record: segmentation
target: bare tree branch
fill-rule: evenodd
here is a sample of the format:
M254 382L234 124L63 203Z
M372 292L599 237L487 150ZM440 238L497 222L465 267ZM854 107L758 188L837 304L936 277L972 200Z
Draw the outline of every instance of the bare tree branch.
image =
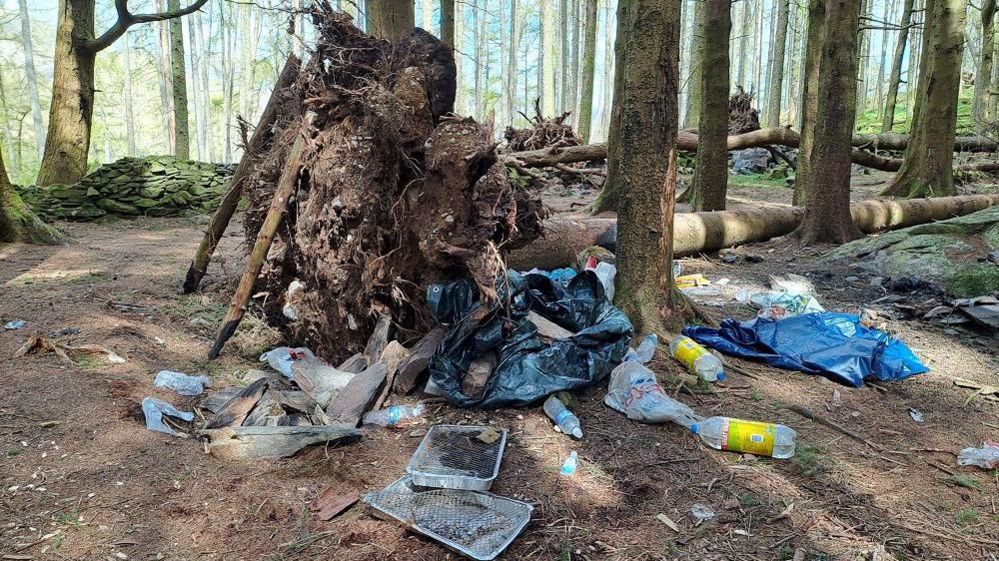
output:
M96 53L109 47L133 25L167 20L187 15L197 11L209 1L207 0L195 0L192 4L185 8L170 12L170 11L159 13L135 15L128 11L127 0L115 0L115 7L117 14L117 21L99 37L93 40L84 42L81 48L90 53Z

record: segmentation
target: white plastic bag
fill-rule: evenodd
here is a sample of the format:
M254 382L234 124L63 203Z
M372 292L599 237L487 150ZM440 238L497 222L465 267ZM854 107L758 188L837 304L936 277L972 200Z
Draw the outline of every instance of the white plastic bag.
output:
M175 431L164 423L162 417L165 415L178 418L188 422L193 421L194 417L193 412L182 412L176 409L173 405L158 399L152 397L148 397L143 400L141 406L146 422L147 430L156 431L181 437L188 437L186 435Z
M995 469L999 468L999 442L994 442L988 441L983 443L982 447L978 448L969 447L962 450L959 455L957 461L960 466L975 466L987 469Z
M212 386L212 380L207 376L191 376L183 373L167 370L162 370L155 376L154 385L157 387L170 389L183 396L194 396L202 394L205 388Z
M605 405L625 414L628 418L647 423L663 423L672 421L687 428L703 419L686 405L669 397L658 383L653 372L636 361L625 361L612 371L608 392L604 398Z
M301 360L307 358L314 358L314 355L310 349L302 347L296 348L282 347L278 347L262 354L259 359L262 362L266 362L277 371L281 373L287 378L292 379L292 363L297 360Z

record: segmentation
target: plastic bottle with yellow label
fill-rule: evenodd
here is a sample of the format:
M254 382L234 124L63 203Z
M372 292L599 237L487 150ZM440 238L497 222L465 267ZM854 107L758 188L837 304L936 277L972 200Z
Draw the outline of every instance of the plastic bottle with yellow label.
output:
M690 428L707 446L719 450L739 452L782 459L794 457L796 445L796 431L784 425L716 416L695 423Z
M687 367L689 371L709 382L720 381L726 378L721 361L702 346L689 337L679 335L670 342L670 351L672 356Z

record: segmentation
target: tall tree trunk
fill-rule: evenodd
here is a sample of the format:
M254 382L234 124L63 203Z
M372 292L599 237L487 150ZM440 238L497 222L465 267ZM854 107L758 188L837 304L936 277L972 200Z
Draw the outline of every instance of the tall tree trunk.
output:
M170 39L171 82L176 136L174 156L184 160L190 160L190 136L187 92L186 65L183 40L183 21L179 18L175 18L169 21ZM180 10L179 0L167 0L167 10L172 11Z
M909 61L906 77L906 117L909 130L911 130L914 119L916 102L918 98L917 87L918 77L924 55L927 51L924 40L927 36L923 29L926 21L925 12L925 0L917 0L914 8L912 28L910 33L908 61ZM918 22L915 17L918 11Z
M756 92L757 100L763 89L761 82L761 73L764 59L762 54L764 51L763 45L764 23L764 9L763 0L757 0L755 3L754 14L756 21L754 28L755 52L756 56L752 57L752 70L753 76L752 91Z
M774 40L771 60L767 99L768 103L767 114L767 126L773 128L780 125L781 97L784 74L784 68L789 12L789 0L776 0L778 4L777 20L773 34Z
M433 34L434 26L434 0L422 0L422 28L428 32Z
M441 20L441 32L440 36L442 41L446 44L453 47L455 44L454 40L455 34L455 4L456 0L440 0ZM456 55L456 58L461 55Z
M171 154L176 154L177 129L176 124L176 115L173 94L170 33L169 22L163 21L158 24L158 73L161 103L164 120L166 144L166 151ZM156 11L163 11L165 7L165 0L155 0Z
M861 113L866 109L867 94L867 71L869 59L870 39L870 30L861 28L858 32L858 38L859 44L858 51L858 57L859 65L857 83L857 112ZM871 0L862 0L861 5L861 18L865 28L869 25L872 4Z
M255 122L254 116L257 104L256 77L256 54L259 41L259 24L260 10L256 9L256 5L245 4L246 9L242 48L240 101L241 105L241 117L248 123Z
M485 68L484 60L485 40L485 30L486 8L485 3L489 0L473 0L472 8L473 10L473 27L475 31L474 80L474 107L472 114L480 119L484 117L483 107L484 103L483 82L483 75Z
M703 65L702 61L704 40L703 31L705 19L705 0L695 0L690 51L690 72L686 111L683 124L683 128L691 128L699 121L702 91L701 89Z
M554 4L555 0L541 0L542 6L541 37L542 35L541 48L542 90L541 94L542 104L542 110L545 115L553 115L556 111L556 62L557 58L556 41L555 9Z
M39 244L50 244L63 242L64 238L58 231L42 222L21 199L10 182L6 171L2 155L2 150L0 150L0 242L23 242Z
M199 66L204 63L203 51L199 49L199 44L197 30L197 21L201 16L200 12L191 16L188 26L188 43L191 54L190 58L191 64L191 95L190 100L193 111L194 135L198 159L202 161L210 161L205 143L204 120L204 115L207 109L201 102L202 97L199 93ZM289 42L287 52L291 52L294 46ZM285 35L289 40L292 37Z
M823 178L822 188L809 189L806 210L797 234L805 245L823 242L842 243L863 236L851 218L850 207L851 140L856 111L858 29L860 10L859 0L831 0L826 2L825 29L819 68L818 89L821 94L818 98L814 128L813 146L809 156L811 176Z
M197 28L201 41L206 47L203 51L204 60L200 66L203 113L204 122L200 129L204 136L206 148L206 158L212 162L216 161L216 149L214 137L214 125L212 109L211 86L208 72L211 65L211 48L213 19L212 14L214 3L209 4L207 36L206 36L202 18L200 13L196 15L194 22Z
M703 46L702 100L698 130L698 142L695 173L690 188L690 203L696 211L725 210L728 173L728 153L727 142L729 114L728 110L730 86L729 51L731 27L731 0L704 0L706 13L704 29L700 31L705 38Z
M14 136L11 132L9 126L13 120L10 117L10 110L7 102L6 89L2 74L0 71L0 115L4 120L0 128L0 140L3 144L0 147L7 146L11 157L11 164L14 169L18 169L19 163L19 148L21 143L20 135ZM20 123L20 118L17 123Z
M880 62L878 66L878 72L874 99L876 103L880 103L884 96L884 89L885 75L887 64L887 57L889 31L887 26L882 30L881 37L881 49ZM885 2L884 14L882 20L887 24L891 19L895 9L895 0Z
M811 180L811 156L814 144L814 132L816 123L819 94L819 76L825 32L826 10L824 0L809 0L806 44L804 56L804 73L801 80L801 138L792 201L795 206L803 206L808 199Z
M975 91L973 109L976 128L979 132L983 131L992 117L990 110L991 106L993 65L995 50L995 35L994 24L997 8L997 0L983 0L981 11L982 47L975 79Z
M506 76L505 75L507 95L506 99L507 103L506 108L510 126L512 126L516 117L516 103L518 83L518 77L517 62L519 47L519 37L520 31L518 23L518 0L510 0L509 36L510 38L508 44Z
M227 21L221 24L223 46L222 57L223 115L224 162L229 163L233 161L233 143L232 139L234 106L235 61L234 56L237 23L235 15L235 4L227 3L229 7Z
M415 26L415 6L413 0L366 0L366 15L368 32L375 36L386 39L401 39L409 35Z
M577 103L579 95L579 90L581 70L580 49L580 30L586 25L582 21L580 13L580 0L572 0L572 16L570 28L572 32L571 64L569 98L569 103L565 110L572 111L572 121L578 126L579 114Z
M471 113L468 108L467 99L467 91L464 85L464 75L463 68L466 56L465 49L466 0L463 1L455 0L454 40L456 71L456 98L455 107L456 112L462 115L467 115Z
M679 327L679 317L674 314L680 302L672 278L672 232L675 190L675 140L677 128L677 108L679 28L679 0L620 0L618 4L618 71L615 76L617 94L612 122L612 139L618 146L611 149L608 182L616 184L621 195L618 215L617 288L615 302L631 319L637 333L655 332L666 336L667 329Z
M31 107L34 135L38 156L43 157L45 146L45 136L34 61L31 28L27 0L19 0L19 5L21 24L21 37L25 66L25 75Z
M568 89L570 68L569 27L569 4L568 0L560 0L559 15L559 40L560 44L559 57L560 76L558 80L558 103L557 112L567 111L569 107L568 101L569 97Z
M967 0L927 0L924 46L926 46L917 87L919 96L914 114L909 146L906 151L902 168L885 190L885 194L908 197L946 196L955 194L953 171L953 146L956 135L956 122L966 19Z
M609 0L605 0L604 16L605 20L605 49L604 90L604 101L602 105L602 130L609 136L610 123L612 114L614 89L616 66L616 57L614 56L616 39L616 14Z
M585 22L584 47L582 57L582 81L578 133L585 144L590 141L594 91L598 0L585 0Z
M133 157L137 155L137 149L135 125L133 106L134 101L133 94L133 84L131 56L130 33L125 33L123 40L123 45L125 93L124 107L125 117L127 152L128 156Z
M746 86L746 66L748 58L748 40L750 32L751 13L748 0L743 0L741 8L738 43L737 73L734 85L741 86Z

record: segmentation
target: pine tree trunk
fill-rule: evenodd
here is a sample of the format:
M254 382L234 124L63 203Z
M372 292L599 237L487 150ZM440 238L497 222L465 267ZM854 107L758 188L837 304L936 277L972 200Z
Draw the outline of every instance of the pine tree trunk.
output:
M124 106L126 131L127 154L131 157L136 156L137 152L135 124L133 105L133 84L131 56L130 34L126 33L123 38L123 46L125 94Z
M223 22L221 26L223 40L222 63L223 101L224 108L223 123L224 160L227 164L233 161L233 143L232 139L233 127L235 65L234 54L236 21L234 4L229 3L228 22Z
M409 35L415 27L415 6L413 0L366 0L366 15L368 32L374 36L390 40L401 39Z
M37 84L36 70L35 70L31 29L27 0L19 0L19 7L21 23L21 38L25 64L25 75L31 107L35 141L39 158L44 154L45 138L40 101Z
M990 111L992 94L991 87L995 49L995 38L994 23L997 7L997 0L984 0L981 9L982 47L975 79L975 91L973 109L976 128L979 132L983 132L992 116Z
M775 24L774 39L770 69L770 77L767 98L768 103L767 114L767 126L773 128L779 126L781 113L781 103L784 73L784 68L789 12L789 0L776 0L778 4L777 20Z
M699 121L702 91L703 51L704 38L703 33L705 18L705 0L694 0L694 15L693 19L690 58L690 74L686 109L683 128L693 128Z
M259 41L259 24L260 10L256 9L256 6L247 4L243 6L246 10L243 31L241 74L241 86L240 91L241 117L248 123L256 122L254 116L257 104L256 77L256 54Z
M477 117L482 118L484 114L482 109L484 100L483 85L483 80L482 78L485 68L483 57L485 29L485 4L488 0L473 0L472 8L473 10L473 27L475 31L474 72L474 102L472 114Z
M0 242L23 242L39 244L49 244L60 243L65 240L58 231L42 222L34 214L15 191L9 180L5 167L2 154L0 149Z
M584 47L582 57L582 78L579 123L577 131L584 144L589 142L591 131L592 115L594 91L598 1L594 0L585 0L585 22Z
M467 91L464 85L463 70L465 59L465 31L466 1L455 0L456 4L455 9L454 41L456 70L456 94L455 109L456 113L463 115L467 115L471 113L468 108L467 97Z
M11 132L9 125L11 124L9 119L5 119L0 129L0 143L1 141L0 150L2 150L2 146L7 146L10 153L12 168L16 170L19 166L19 161L20 133L15 137ZM0 74L0 108L0 115L9 116L9 107L7 101L6 90L1 71ZM18 121L18 127L24 126ZM19 127L18 133L21 132ZM17 139L16 143L13 138Z
M967 0L927 0L924 45L925 49L917 87L918 96L909 143L901 170L885 189L884 194L908 197L946 196L955 194L953 174L953 146L956 135L957 106L960 87Z
M570 65L569 57L570 53L569 46L569 5L568 0L560 0L559 13L558 17L559 21L559 40L560 46L558 55L560 72L557 88L558 94L558 103L557 112L568 111L568 102L569 96L568 89Z
M695 172L690 188L690 203L696 211L725 210L728 173L728 152L727 143L729 114L728 110L730 86L729 77L729 53L731 26L731 0L704 0L706 13L705 26L700 32L705 38L703 45L702 101L698 129L698 141Z
M869 58L870 38L870 31L866 29L859 29L858 34L859 47L858 50L858 60L857 99L857 112L862 113L866 107L867 71ZM861 5L861 18L865 26L868 24L871 11L871 0L862 0Z
M554 0L541 0L542 6L541 37L542 41L541 48L542 90L541 94L542 110L545 115L554 115L556 111L556 62L557 58L556 45L556 33Z
M922 64L923 55L926 51L924 40L926 36L922 28L925 23L925 0L916 0L911 27L909 44L908 67L906 77L906 117L909 130L911 130L914 119L915 108L917 99L917 85L919 70ZM917 20L916 14L917 10L919 12Z
M204 130L204 115L206 108L202 106L201 101L202 97L199 93L199 67L203 62L203 51L199 50L199 44L197 32L196 20L201 16L200 12L192 15L188 25L188 43L191 54L190 58L191 64L191 91L190 104L193 111L194 135L197 156L200 161L210 161L206 150ZM288 53L292 50L289 43Z
M519 49L519 35L520 31L518 23L518 17L522 17L518 13L518 0L510 0L511 11L508 25L510 38L508 44L506 76L505 76L507 87L507 113L510 125L512 126L516 118L516 103L518 87L518 72L517 61Z
M822 178L822 188L809 189L806 210L797 234L804 244L827 243L842 243L863 236L851 218L850 205L851 138L856 115L858 31L860 10L859 0L831 0L826 3L824 39L822 43L818 82L819 95L815 114L813 144L809 159L810 172L814 178Z
M811 180L811 168L810 163L814 140L819 94L819 76L824 38L826 17L825 2L821 0L809 0L807 32L804 59L804 73L801 80L801 137L793 195L793 205L798 206L804 205L808 198Z
M741 7L739 25L737 72L735 83L736 86L746 86L746 66L748 58L748 51L749 25L751 18L748 1L744 0Z
M162 21L157 24L158 32L158 75L161 103L164 121L166 145L166 151L171 154L176 154L176 115L173 96L171 53L169 22ZM161 13L166 7L165 0L155 0L155 10Z
M75 36L87 39L93 38L94 18L94 4L92 0L66 0L65 5L59 10L55 45L53 86L45 148L37 183L41 185L66 184L78 182L86 174L94 103L94 69L96 54L76 47Z
M216 162L216 148L214 138L214 122L212 112L211 84L208 72L211 62L212 48L206 48L203 52L204 58L200 68L203 112L203 124L199 128L204 137L206 148L206 156L209 162ZM194 22L203 45L210 46L212 34L212 25L213 21L212 14L214 3L209 3L207 36L205 33L203 21L200 13L195 15Z
M885 75L887 64L888 36L889 31L886 27L881 34L881 52L874 99L875 103L879 103L883 99ZM882 19L886 22L890 21L895 9L895 2L892 0L885 3L884 15Z
M612 123L613 136L618 146L611 150L608 182L618 184L617 190L621 193L618 218L617 273L615 302L631 319L637 333L657 332L662 336L679 327L678 303L682 302L675 291L672 274L672 235L675 189L675 140L677 128L677 106L679 30L679 0L620 0L618 6L618 71L615 76L617 95Z
M569 103L565 110L572 112L571 120L578 126L579 119L577 102L579 95L579 90L581 70L580 49L580 28L585 27L585 23L582 22L580 15L580 0L572 0L573 13L571 29L572 33L571 64L569 96Z
M185 160L190 160L190 136L187 91L186 68L183 40L183 21L179 18L175 18L169 21L169 26L172 98L174 111L175 133L175 146L174 155L178 158ZM180 0L167 0L167 10L175 11L180 9Z
M440 36L442 41L449 46L455 46L455 0L440 0L441 20L441 32Z

